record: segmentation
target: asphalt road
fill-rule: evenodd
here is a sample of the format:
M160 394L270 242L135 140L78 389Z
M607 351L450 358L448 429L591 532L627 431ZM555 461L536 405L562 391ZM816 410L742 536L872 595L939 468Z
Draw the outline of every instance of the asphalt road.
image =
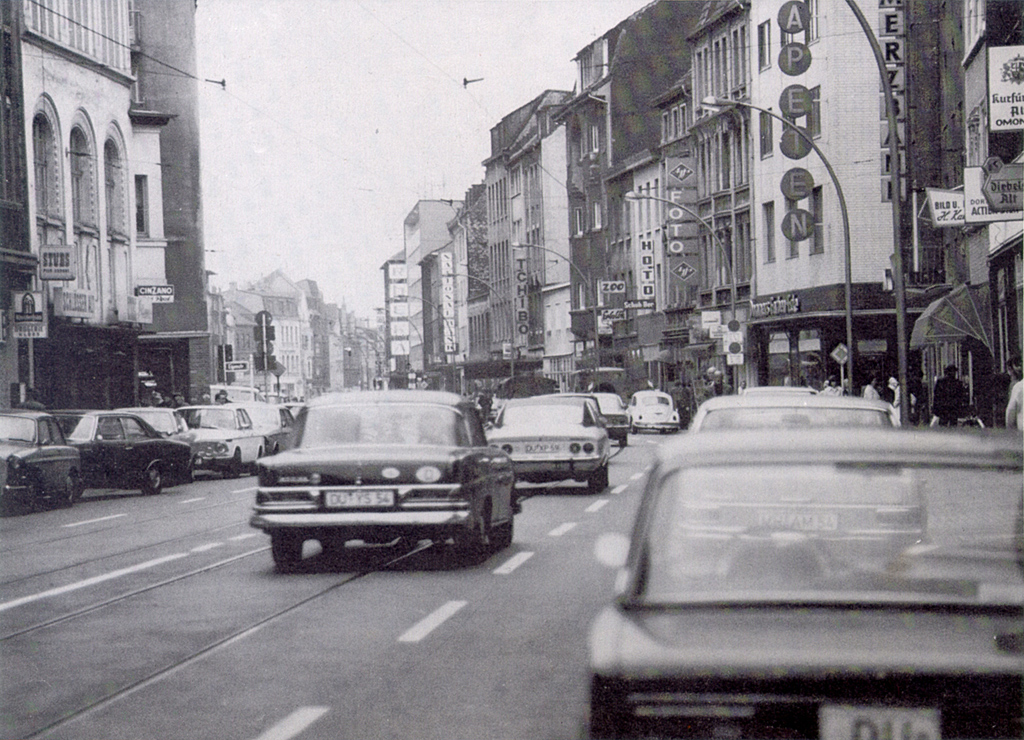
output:
M602 495L589 495L583 486L537 487L516 519L514 545L477 565L458 564L445 547L351 549L343 558L329 558L308 542L304 572L284 575L274 572L267 537L247 525L256 479L222 480L212 477L147 498L133 492L91 491L73 508L0 519L0 734L1 738L284 740L288 738L567 739L580 737L586 708L586 632L591 619L611 596L615 572L596 562L594 545L601 533L629 531L644 471L656 446L670 438L635 434L610 465L610 486Z

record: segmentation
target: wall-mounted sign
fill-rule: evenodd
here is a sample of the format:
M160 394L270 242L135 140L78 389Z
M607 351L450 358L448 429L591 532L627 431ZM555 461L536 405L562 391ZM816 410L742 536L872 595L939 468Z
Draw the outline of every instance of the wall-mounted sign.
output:
M76 264L74 247L67 245L42 245L40 249L39 265L40 269L40 279L48 281L55 280L65 281L76 279Z
M84 291L58 287L53 290L54 306L55 315L68 317L83 318L95 318L97 306L96 294L90 291Z
M140 285L135 287L135 295L138 297L145 297L152 298L154 303L173 303L175 295L174 285Z
M988 223L1000 221L1020 221L1024 216L1022 210L1006 212L998 212L992 211L984 193L984 179L985 173L982 167L966 167L964 171L963 182L964 180L965 218L967 223Z
M456 351L457 342L455 334L455 288L453 254L449 252L443 252L439 254L440 262L442 305L442 317L443 341L445 353L451 354Z
M762 302L752 302L750 314L752 318L764 318L789 314L800 313L800 298L795 294L791 294L786 296L782 296Z
M990 157L983 166L983 194L989 205L990 211L999 213L1010 212L1020 212L1024 206L1024 164L1020 163L1004 164L999 157Z
M655 301L651 300L644 300L626 300L624 303L624 309L629 310L654 310L655 306Z
M626 288L624 281L609 281L605 280L600 282L600 289L602 293L624 293Z
M44 293L40 292L25 292L17 291L11 293L12 297L13 319L13 337L19 339L47 338L47 328Z
M1024 46L1013 46L995 47L989 46L988 51L989 131L1019 131L1024 129Z
M513 268L515 279L515 301L514 306L515 336L525 339L529 332L529 318L528 285L529 276L527 271L528 263L526 249L521 247L515 247L513 251Z
M933 227L939 228L950 226L960 226L965 225L965 199L963 191L942 190L933 188L926 188L926 197Z

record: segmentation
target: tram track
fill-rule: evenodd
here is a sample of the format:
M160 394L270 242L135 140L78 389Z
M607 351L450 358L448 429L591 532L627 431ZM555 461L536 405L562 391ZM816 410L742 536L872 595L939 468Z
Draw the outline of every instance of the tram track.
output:
M215 653L348 584L376 573L384 571L407 559L433 547L432 543L421 543L417 547L385 560L376 566L348 573L318 590L245 625L163 666L84 705L74 709L23 736L23 740L45 737L50 733L128 697ZM0 637L0 643L76 619L112 605L217 569L254 555L266 552L270 547L261 547L203 567L128 592Z

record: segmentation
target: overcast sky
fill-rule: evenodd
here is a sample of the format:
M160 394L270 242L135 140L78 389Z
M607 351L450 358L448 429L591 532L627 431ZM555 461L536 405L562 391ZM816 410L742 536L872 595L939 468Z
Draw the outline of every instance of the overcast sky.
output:
M216 273L211 283L225 289L232 280L242 284L280 267L294 280L314 278L327 298L369 318L384 303L380 264L402 248L402 221L419 199L461 199L470 186L483 180L483 161L489 154L489 131L500 119L547 89L572 89L575 77L574 55L591 41L649 3L640 0L200 0L197 15L199 78L226 81L226 87L200 82L203 188L207 267ZM463 79L483 78L464 86Z

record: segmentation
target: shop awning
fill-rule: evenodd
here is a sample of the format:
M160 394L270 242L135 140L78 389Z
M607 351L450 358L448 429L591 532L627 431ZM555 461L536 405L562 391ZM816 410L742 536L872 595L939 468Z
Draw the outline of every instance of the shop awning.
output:
M910 342L911 349L918 349L929 344L959 341L967 337L971 337L979 341L992 351L992 327L988 285L969 286L964 284L930 304L916 321L913 327Z

